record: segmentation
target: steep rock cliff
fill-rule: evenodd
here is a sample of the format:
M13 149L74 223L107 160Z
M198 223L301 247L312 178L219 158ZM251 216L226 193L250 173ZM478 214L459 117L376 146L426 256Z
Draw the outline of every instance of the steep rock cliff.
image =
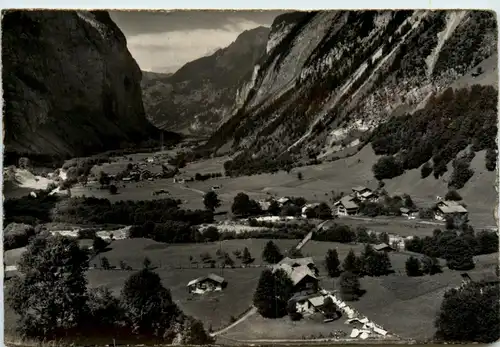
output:
M363 133L369 132L392 116L416 109L432 94L440 92L468 73L487 58L496 59L497 36L496 19L493 12L477 11L321 11L288 13L277 18L272 26L267 48L267 53L254 69L254 77L240 89L236 103L239 107L235 115L221 126L205 146L211 150L230 146L233 152L241 151L240 158L277 158L282 157L298 159L312 157L325 158L359 143ZM493 80L487 83L497 85L495 70ZM234 165L243 165L241 161Z
M195 134L211 133L217 125L231 115L236 97L238 88L251 79L253 69L258 60L265 54L269 28L259 27L244 32L228 47L218 50L214 54L188 63L171 76L160 77L149 74L142 82L145 108L148 118L155 124L164 129Z
M119 147L123 143L137 143L151 136L157 138L158 130L145 119L140 86L141 71L127 49L125 37L105 11L10 11L4 14L2 24L2 51L4 103L5 151L7 155L27 155L31 157L54 158L78 156Z

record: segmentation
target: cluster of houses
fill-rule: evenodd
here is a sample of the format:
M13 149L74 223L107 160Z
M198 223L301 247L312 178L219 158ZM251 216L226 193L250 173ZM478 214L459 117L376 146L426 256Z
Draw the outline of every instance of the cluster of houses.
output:
M371 202L376 202L379 200L379 196L375 192L370 189L362 186L352 187L352 193L344 196L341 199L334 203L336 210L337 215L344 216L351 215L355 215L359 213L359 206L360 202L370 201Z

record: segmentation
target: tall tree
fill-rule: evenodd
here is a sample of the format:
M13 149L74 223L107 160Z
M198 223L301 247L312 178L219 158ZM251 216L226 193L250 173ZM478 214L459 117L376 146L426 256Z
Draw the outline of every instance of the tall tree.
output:
M267 269L262 272L255 292L253 301L258 311L263 317L270 318L277 318L282 317L287 314L288 302L292 295L293 284L287 273L280 269L277 270L273 273L271 269Z
M235 197L232 206L232 213L239 216L248 216L257 212L259 205L255 201L250 199L248 195L244 193L238 193Z
M276 200L272 200L270 203L268 210L268 213L273 216L277 216L280 215L281 211L281 209L278 202Z
M447 341L452 341L490 343L500 340L500 304L499 289L498 285L484 288L474 282L458 289L451 289L446 292L444 296L439 313L435 322L435 326L437 327L436 338Z
M360 271L359 264L360 266L359 261L355 254L353 249L350 249L350 250L345 258L343 263L342 266L344 271L353 272L353 273L357 273Z
M340 279L340 290L343 300L348 301L353 301L357 300L360 296L361 292L360 288L360 284L358 276L354 273L347 271L341 274Z
M425 274L433 275L437 273L441 273L442 272L440 264L438 260L434 257L425 256L422 260L422 272Z
M211 211L214 212L216 208L220 207L221 203L216 192L212 191L208 191L204 196L203 202L206 209Z
M131 275L125 282L121 295L128 323L134 332L140 334L162 336L164 331L169 328L172 319L181 313L173 301L169 290L162 285L160 277L149 269L145 268Z
M57 333L76 326L80 323L85 311L87 297L85 272L88 268L88 253L79 246L76 239L60 236L53 236L41 235L34 238L22 256L17 266L21 277L14 277L7 293L7 300L19 317L18 327L22 335L37 338L53 338Z
M332 211L330 207L324 202L323 202L319 204L316 209L317 211L317 215L319 219L326 220L332 219Z
M283 256L277 245L272 241L268 241L264 249L262 254L262 258L267 262L272 264L276 264L277 263L283 259Z
M337 251L334 249L329 249L325 258L325 263L328 273L329 277L335 277L339 276L340 272L340 262L339 260Z
M243 251L243 253L241 257L241 260L243 264L248 264L252 262L254 260L251 255L247 247L245 247Z
M408 276L418 276L422 275L422 271L420 262L418 258L411 256L407 259L407 260L405 264L406 272Z
M448 268L452 270L472 270L475 266L473 258L474 253L473 252L463 238L457 236L448 241L446 248L446 259Z

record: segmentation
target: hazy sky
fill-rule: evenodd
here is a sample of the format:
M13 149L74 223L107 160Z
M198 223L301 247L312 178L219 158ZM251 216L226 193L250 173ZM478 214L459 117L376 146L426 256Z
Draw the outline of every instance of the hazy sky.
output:
M187 62L212 53L219 49L227 46L236 39L241 32L261 26L270 27L275 17L284 11L178 11L166 12L132 12L110 11L111 16L126 36L129 50L136 60L142 70L161 72L174 72Z

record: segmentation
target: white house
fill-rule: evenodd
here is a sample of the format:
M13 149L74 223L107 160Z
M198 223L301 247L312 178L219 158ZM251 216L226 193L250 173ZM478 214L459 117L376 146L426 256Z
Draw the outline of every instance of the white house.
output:
M355 201L354 197L350 195L348 195L343 197L333 205L337 208L337 214L342 216L350 215L354 215L358 213L359 209L359 207Z
M319 203L312 203L304 205L302 209L301 214L303 218L307 218L307 213L306 215L307 210L317 208L315 207L319 206Z

